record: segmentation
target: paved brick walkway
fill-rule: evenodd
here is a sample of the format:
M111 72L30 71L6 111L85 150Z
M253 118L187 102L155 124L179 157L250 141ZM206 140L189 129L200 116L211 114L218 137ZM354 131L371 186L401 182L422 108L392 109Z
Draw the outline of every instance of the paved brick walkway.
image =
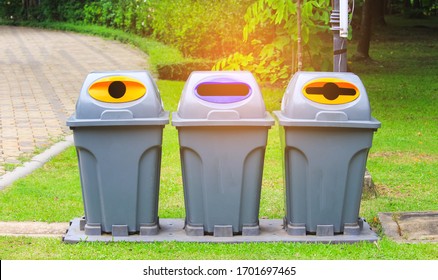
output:
M0 177L8 170L4 167L9 163L19 163L22 156L30 153L34 153L36 148L48 146L71 132L65 124L66 120L74 111L75 104L83 81L88 73L92 71L131 70L147 69L147 56L141 52L126 45L116 42L94 37L72 33L19 27L0 26Z

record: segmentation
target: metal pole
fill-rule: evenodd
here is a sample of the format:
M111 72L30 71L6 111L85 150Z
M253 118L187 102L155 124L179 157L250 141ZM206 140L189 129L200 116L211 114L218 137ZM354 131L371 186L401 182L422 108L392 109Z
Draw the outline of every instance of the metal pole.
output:
M347 39L340 36L340 0L332 0L332 10L330 18L331 28L333 32L333 49L334 53L333 64L333 72L347 72Z
M301 0L297 0L297 61L298 71L301 71L302 69L302 41L301 43L302 38L301 33L301 21L302 23L301 14Z

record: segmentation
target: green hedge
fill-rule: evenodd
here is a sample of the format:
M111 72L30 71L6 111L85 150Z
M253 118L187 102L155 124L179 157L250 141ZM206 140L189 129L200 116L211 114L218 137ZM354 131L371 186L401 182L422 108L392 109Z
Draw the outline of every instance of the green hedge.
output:
M164 80L171 80L186 81L192 71L207 71L212 69L214 62L205 61L207 62L185 62L173 64L163 64L157 66L158 78Z
M243 44L243 38L242 31L245 24L244 17L245 12L252 0L225 0L217 1L195 0L180 0L178 1L158 1L154 6L154 10L151 15L152 19L151 26L153 30L153 34L158 40L176 47L187 57L198 57L212 59L216 59L221 58L237 51L243 51L250 46Z
M64 21L68 22L73 21L82 21L84 18L84 7L93 0L41 0L37 1L33 0L0 0L0 18L3 20L8 20L12 22L27 20L50 21Z

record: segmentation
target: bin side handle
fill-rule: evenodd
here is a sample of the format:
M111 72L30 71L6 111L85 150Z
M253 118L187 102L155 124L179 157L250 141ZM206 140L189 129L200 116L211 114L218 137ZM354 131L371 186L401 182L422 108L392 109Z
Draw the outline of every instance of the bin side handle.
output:
M346 113L345 112L335 111L320 111L322 112L318 112L316 116L316 120L325 121L348 121L348 117Z
M101 113L101 120L112 120L129 119L133 119L133 114L131 111L127 110L106 110Z
M213 110L208 113L207 118L209 120L239 120L240 118L240 116L238 112L234 110Z

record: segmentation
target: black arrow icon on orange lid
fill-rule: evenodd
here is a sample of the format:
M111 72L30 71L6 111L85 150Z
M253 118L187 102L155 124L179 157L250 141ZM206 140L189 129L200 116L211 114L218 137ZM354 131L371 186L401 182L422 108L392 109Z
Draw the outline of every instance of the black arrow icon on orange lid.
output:
M323 95L326 99L330 100L334 100L338 98L341 95L353 96L356 94L356 90L351 88L342 88L337 85L337 84L330 82L329 82L320 87L308 87L306 88L306 92L307 94L318 95Z

